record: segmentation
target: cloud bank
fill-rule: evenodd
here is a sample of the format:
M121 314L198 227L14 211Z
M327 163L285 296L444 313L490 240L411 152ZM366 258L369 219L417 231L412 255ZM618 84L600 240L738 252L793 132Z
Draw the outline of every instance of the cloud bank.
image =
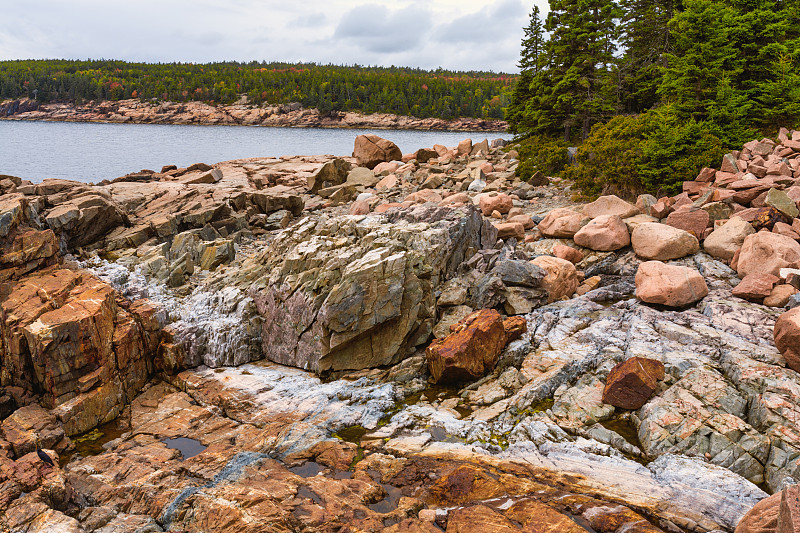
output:
M32 17L29 10L6 10L0 33L0 59L59 58L81 59L106 58L152 62L202 62L228 60L304 61L321 63L412 66L430 69L484 70L515 72L522 32L532 5L522 0L502 0L494 3L472 0L387 1L339 0L292 2L272 0L231 0L224 2L205 0L142 0L135 2L101 2L97 0L67 0L37 6L37 16ZM543 12L548 5L537 0Z

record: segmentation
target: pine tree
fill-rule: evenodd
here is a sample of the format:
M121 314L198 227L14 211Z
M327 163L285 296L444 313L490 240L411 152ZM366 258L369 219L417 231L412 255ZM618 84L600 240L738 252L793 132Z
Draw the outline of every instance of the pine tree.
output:
M522 48L518 65L522 73L529 72L535 73L539 71L541 58L544 48L545 40L543 32L543 25L540 16L540 11L538 6L534 5L531 12L528 25L524 29L524 37L522 41Z
M612 115L616 107L616 96L609 69L614 60L616 33L615 19L619 16L619 8L613 0L550 0L550 10L544 27L551 34L543 52L547 60L531 82L531 98L525 108L525 122L533 126L538 133L551 133L562 128L565 142L573 137L573 128L580 128L581 138L586 139L591 125Z

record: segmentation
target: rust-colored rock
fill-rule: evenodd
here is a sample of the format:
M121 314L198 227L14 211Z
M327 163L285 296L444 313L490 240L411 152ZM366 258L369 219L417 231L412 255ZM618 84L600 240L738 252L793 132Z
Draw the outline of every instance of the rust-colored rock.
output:
M602 402L625 409L638 409L645 404L655 390L658 381L664 379L665 373L664 364L660 361L639 357L633 357L617 365L609 373L603 393Z
M527 332L527 320L522 316L512 316L503 321L503 325L506 336L506 343L511 342L521 337L525 333Z
M777 533L795 533L800 531L800 487L793 485L788 487L782 492L778 520Z
M473 533L477 532L486 533L517 533L521 530L515 526L510 520L491 508L485 505L477 505L469 507L456 509L449 514L448 520L447 533Z
M355 139L353 156L357 159L359 165L372 169L380 163L384 162L388 162L401 159L403 155L397 145L376 135L369 134L367 135L360 135Z
M776 346L786 360L788 366L797 372L800 372L800 306L781 315L776 322L774 328L774 338Z
M766 498L760 501L748 512L742 518L735 529L735 533L774 533L777 531L778 519L782 494L778 493Z
M506 343L506 335L502 317L496 310L483 309L473 312L452 328L454 332L442 339L437 339L427 348L426 356L430 373L436 383L464 381L478 379L493 369Z
M585 529L581 527L570 518L545 504L532 500L523 500L510 507L506 513L507 517L523 525L523 531L527 533L586 533Z

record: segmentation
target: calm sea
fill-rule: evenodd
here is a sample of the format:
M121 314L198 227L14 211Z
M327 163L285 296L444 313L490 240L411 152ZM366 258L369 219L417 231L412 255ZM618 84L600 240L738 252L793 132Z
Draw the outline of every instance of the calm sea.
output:
M340 156L351 155L356 135L373 133L396 143L404 153L439 144L454 146L462 139L471 138L475 141L509 136L499 133L432 132L428 131L257 127L123 124L0 121L0 174L12 175L38 182L46 178L59 178L90 182L114 178L144 169L160 170L163 165L174 164L181 168L197 162L213 163L240 158L330 154Z

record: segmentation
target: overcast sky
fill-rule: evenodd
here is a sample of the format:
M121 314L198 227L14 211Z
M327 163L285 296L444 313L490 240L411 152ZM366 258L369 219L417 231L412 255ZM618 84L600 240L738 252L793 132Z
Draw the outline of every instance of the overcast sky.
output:
M153 62L204 62L222 60L255 60L398 66L515 72L523 27L527 21L534 0L415 0L409 1L343 0L34 0L24 9L5 9L0 30L0 59L68 58L73 59L100 58ZM536 0L544 13L547 1Z

